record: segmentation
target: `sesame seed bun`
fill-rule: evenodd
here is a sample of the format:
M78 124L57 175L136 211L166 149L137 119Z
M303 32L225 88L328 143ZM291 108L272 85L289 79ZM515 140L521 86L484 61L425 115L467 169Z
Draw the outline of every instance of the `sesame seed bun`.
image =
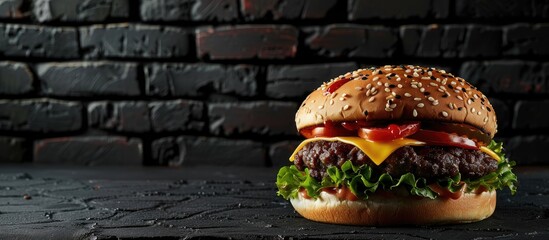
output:
M368 200L348 201L350 200L341 200L334 195L326 192L321 192L319 198L315 199L307 199L298 194L298 198L291 199L291 203L297 212L304 217L311 220L321 222L354 225L379 226L398 225L421 225L476 222L487 218L493 214L496 204L496 191L486 191L479 194L471 193L464 193L459 199L441 198L434 199L424 198L414 198L407 196L403 197L393 196L388 197L377 194L372 194Z
M297 129L323 124L327 120L335 122L362 120L370 121L385 120L426 120L465 124L475 127L493 138L497 130L497 119L492 106L484 94L463 79L455 76L442 70L409 65L407 66L386 66L378 68L362 69L347 73L331 80L312 92L305 100L296 114L295 120ZM348 78L350 81L344 84L332 93L326 92L331 83Z

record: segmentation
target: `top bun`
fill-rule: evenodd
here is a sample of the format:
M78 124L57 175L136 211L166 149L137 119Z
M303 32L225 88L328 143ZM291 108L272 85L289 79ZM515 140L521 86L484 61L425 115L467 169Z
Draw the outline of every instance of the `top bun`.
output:
M452 123L463 123L475 127L493 138L497 130L497 119L492 106L484 94L463 79L443 70L409 65L405 66L387 66L378 68L360 69L340 76L321 86L310 94L305 100L296 114L296 125L298 130L303 128L322 124L326 121L336 122L362 120L370 121L387 120L431 120ZM343 79L351 80L331 93L327 91L330 84Z

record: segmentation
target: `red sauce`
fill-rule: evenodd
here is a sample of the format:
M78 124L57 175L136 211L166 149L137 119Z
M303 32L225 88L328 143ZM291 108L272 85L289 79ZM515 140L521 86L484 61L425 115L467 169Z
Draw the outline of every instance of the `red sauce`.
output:
M486 191L488 191L488 189L486 187L482 186L480 186L480 187L476 189L475 193L478 194L480 194Z
M339 88L346 83L350 81L350 79L346 78L342 78L342 79L335 81L327 87L326 92L325 90L324 94L330 94L334 92Z
M349 188L345 187L338 188L334 187L329 187L331 188L323 188L322 191L334 195L339 199L341 200L345 200L354 201L359 200L357 196L353 194ZM303 198L307 199L311 199L311 198L307 193L307 191L303 188L299 189L299 193Z
M436 183L430 184L429 187L432 190L437 193L440 197L444 198L459 199L463 194L464 193L466 184L462 182L461 184L461 188L457 191L456 192L452 192L447 189L443 187L442 187Z

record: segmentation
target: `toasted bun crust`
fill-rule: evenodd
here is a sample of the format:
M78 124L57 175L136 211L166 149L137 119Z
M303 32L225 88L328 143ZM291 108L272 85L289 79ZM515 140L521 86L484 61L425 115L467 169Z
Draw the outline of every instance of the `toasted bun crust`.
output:
M298 194L299 197L291 200L292 205L299 214L306 218L314 221L330 223L353 225L378 226L401 225L425 225L474 222L482 220L491 216L495 209L496 205L496 191L484 192L480 194L466 193L457 200L449 199L436 199L409 197L386 197L374 194L367 200L350 201L338 199L335 195L321 191L320 197L316 199L307 199Z
M305 100L296 114L295 120L297 129L323 124L327 120L336 122L362 120L370 121L385 120L430 120L454 123L463 123L477 128L493 138L497 130L497 120L494 110L485 95L463 79L455 76L442 70L408 65L409 66L386 66L378 68L360 69L340 76L323 85L311 93ZM327 92L331 83L347 78L351 81L344 84L332 93Z

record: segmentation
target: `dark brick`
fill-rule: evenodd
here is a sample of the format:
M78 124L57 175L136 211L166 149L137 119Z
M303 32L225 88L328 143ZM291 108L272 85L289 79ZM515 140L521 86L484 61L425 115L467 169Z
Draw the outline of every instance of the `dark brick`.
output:
M457 57L461 51L463 43L465 39L466 29L464 26L451 25L441 26L434 24L426 26L414 25L407 25L400 28L401 41L403 54L408 56L429 57Z
M21 162L26 161L25 156L29 151L25 145L25 139L21 138L9 137L0 137L0 154L0 163L6 163Z
M547 93L547 81L540 71L541 67L539 63L513 60L511 61L474 62L465 62L462 66L460 72L460 76L467 80L474 85L479 88L486 94L490 92L501 93ZM549 65L547 71L549 74Z
M499 56L502 51L502 44L503 38L502 29L498 27L490 27L486 26L470 25L468 27L466 36L463 45L463 49L460 53L460 57L480 57L495 56Z
M108 130L114 130L120 132L136 132L140 133L150 131L151 127L149 116L149 108L146 102L132 101L110 102L102 101L104 102L94 102L89 104L88 109L88 123L90 127Z
M319 87L324 82L328 81L332 78L353 70L357 69L357 64L353 63L333 63L329 64L292 65L269 65L267 73L267 83L266 92L267 96L274 98L287 98L302 97L309 94L313 90Z
M79 56L76 29L68 27L52 27L31 25L11 24L0 24L0 55L19 57L39 57L62 58L74 58Z
M203 115L204 107L202 102L194 101L174 100L172 101L161 101L151 102L149 105L152 128L155 132L178 131L184 131L188 130L195 131L201 131L204 127L204 119Z
M302 141L285 141L281 142L278 142L270 145L269 152L269 156L273 167L277 167L287 166L292 164L289 160L289 158L294 151L300 143Z
M79 137L70 137L47 139L36 141L34 147L34 163L72 164L96 166L94 165L141 165L143 160L142 153L142 145L141 140L132 138L128 139L124 137L112 136L81 136Z
M28 14L22 7L23 7L23 0L4 0L0 1L0 19L5 18L14 19L18 19L25 18L29 15Z
M26 64L17 62L3 61L5 62L0 62L0 94L12 95L28 93L33 90L33 77L32 73Z
M80 103L47 99L33 99L31 100L0 100L0 130L17 131L46 132L62 132L79 130L82 126L82 108Z
M33 0L33 13L35 18L40 22L60 21L77 22L94 22L103 21L112 18L127 18L129 15L129 0L107 0L99 1L77 0Z
M509 108L505 102L499 99L490 98L489 100L492 105L493 109L496 113L497 118L498 130L499 131L506 129L511 123L511 113Z
M137 78L137 65L132 63L106 62L66 62L62 63L51 63L37 64L36 69L37 75L41 82L42 92L48 95L59 96L135 96L140 94L139 84Z
M420 0L412 1L390 0L350 0L349 7L349 19L352 20L375 19L397 19L420 18L444 18L448 17L450 8L450 0Z
M510 139L505 146L507 154L506 155L509 159L516 162L518 166L529 165L547 165L548 163L546 155L547 155L547 148L549 145L549 136L515 136Z
M549 101L530 101L522 100L517 102L514 109L513 128L518 129L549 129L549 110Z
M243 25L239 26L207 27L196 29L196 35L197 53L199 58L220 59L248 59L252 58L267 59L276 59L294 57L296 52L298 32L294 27L286 25Z
M319 19L336 17L328 13L336 8L338 1L336 0L325 0L321 1L309 0L240 0L242 13L246 19L250 20L265 19L283 20L292 19Z
M133 57L156 58L183 57L189 53L190 36L188 32L181 28L122 23L122 24L95 25L93 26L80 28L80 43L85 53L85 56L89 58L106 57Z
M214 92L226 94L234 94L244 96L253 96L257 94L257 84L256 80L258 72L258 68L247 65L225 66L226 65L198 63L199 64L151 64L145 66L145 75L147 95L156 96L202 96Z
M369 57L380 58L392 56L398 39L396 34L391 29L379 26L366 26L350 24L338 24L334 25L329 25L325 27L312 27L303 29L307 34L304 46L315 55L331 57Z
M215 138L200 137L185 136L176 138L172 137L163 138L156 140L152 143L152 157L154 161L163 165L178 166L208 165L223 166L251 166L262 167L266 165L266 152L261 143L246 140L242 140Z
M549 55L549 47L547 43L549 40L549 24L537 24L533 25L525 24L516 24L504 28L504 32L505 36L505 53L508 55Z
M278 135L282 134L289 135L296 135L297 132L294 123L294 118L297 107L296 103L282 102L274 102L258 101L256 102L222 103L213 103L208 105L208 113L210 125L210 131L219 135L232 135L242 133L249 133L269 135Z
M480 18L484 19L503 18L532 17L539 14L545 14L538 12L544 8L536 9L534 3L535 2L542 2L535 0L460 0L456 2L456 14L458 17L469 18Z
M222 22L237 20L238 18L238 0L166 0L162 1L154 0L141 0L140 9L141 18L145 21L216 21L224 21Z

